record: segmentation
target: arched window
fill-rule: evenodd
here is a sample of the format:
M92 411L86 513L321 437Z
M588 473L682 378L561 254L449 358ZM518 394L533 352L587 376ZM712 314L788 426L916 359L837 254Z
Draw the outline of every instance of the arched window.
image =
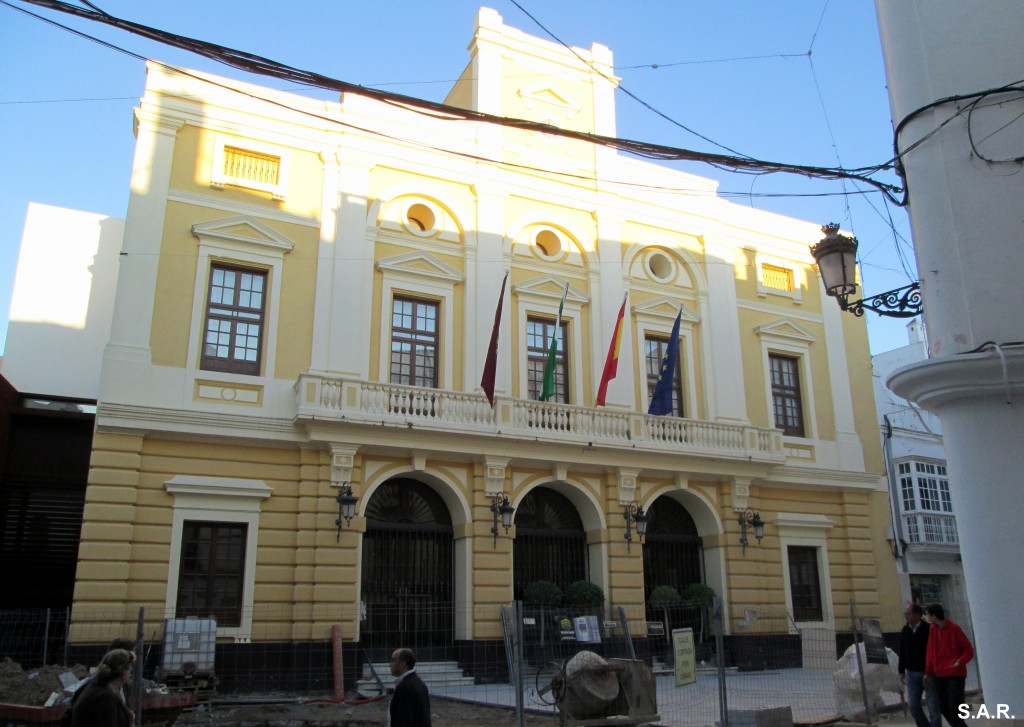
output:
M551 581L564 590L574 581L587 579L588 567L586 536L580 516L572 502L565 496L548 487L537 487L526 496L517 509L515 518L516 536L514 547L514 597L521 600L527 585L539 580Z

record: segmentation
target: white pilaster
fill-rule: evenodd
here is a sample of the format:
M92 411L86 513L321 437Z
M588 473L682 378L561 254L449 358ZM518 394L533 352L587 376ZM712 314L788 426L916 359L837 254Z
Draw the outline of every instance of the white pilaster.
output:
M343 161L338 170L338 200L336 231L333 243L327 253L333 252L332 263L331 282L327 290L317 290L317 309L322 305L329 305L328 321L329 336L325 371L364 379L368 378L369 357L367 353L371 344L372 289L375 240L368 236L368 221L366 215L371 164L362 160L343 156Z
M818 282L820 299L824 302L823 308L825 335L825 345L828 364L830 392L833 404L835 435L839 470L863 472L865 468L862 444L856 430L853 401L850 385L849 371L842 316L847 315L827 297L819 276L815 276Z
M716 370L707 370L706 375L710 384L708 388L709 410L716 412L714 420L732 423L749 423L747 412L740 340L738 304L735 283L735 264L736 246L730 241L710 238L705 240L705 252L708 286L708 300L706 326L708 333L707 340L711 349L711 359L716 362Z
M338 252L338 217L341 205L340 186L340 164L338 152L331 150L323 150L320 156L324 166L323 187L321 197L321 221L317 263L316 296L313 319L313 334L310 369L315 372L327 372L331 334L333 283L336 256Z
M118 275L117 290L109 342L104 353L100 397L104 401L119 400L117 393L125 382L140 381L139 366L148 367L151 363L150 341L155 301L154 294L156 288L167 201L177 132L184 124L183 120L152 111L144 107L135 111L137 141L133 163L132 180Z

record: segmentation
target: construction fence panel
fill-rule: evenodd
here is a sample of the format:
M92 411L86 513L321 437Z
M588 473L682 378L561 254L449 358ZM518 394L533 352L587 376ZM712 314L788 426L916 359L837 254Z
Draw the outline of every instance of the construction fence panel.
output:
M550 688L568 660L582 651L592 651L607 659L640 659L651 669L655 686L661 725L711 727L722 723L723 706L730 724L751 722L750 712L788 708L795 723L819 723L839 716L832 676L837 659L852 641L849 615L822 613L816 621L796 623L783 607L733 603L721 612L692 602L666 608L607 605L587 608L523 604L520 616L511 604L459 608L410 597L390 604L361 605L261 604L235 615L234 626L220 619L214 632L204 631L203 621L147 606L143 626L143 675L181 690L201 690L204 697L228 700L246 695L285 700L374 698L393 686L389 658L393 650L406 646L418 653L418 669L435 698L471 701L513 710L519 698L527 711L557 716L559 692ZM61 609L0 612L0 657L8 657L27 670L50 664L96 664L114 638L134 638L138 630L139 604L126 604L117 608L87 608ZM686 659L692 666L693 681L678 682L673 631L688 634ZM521 668L523 691L518 693L513 674Z

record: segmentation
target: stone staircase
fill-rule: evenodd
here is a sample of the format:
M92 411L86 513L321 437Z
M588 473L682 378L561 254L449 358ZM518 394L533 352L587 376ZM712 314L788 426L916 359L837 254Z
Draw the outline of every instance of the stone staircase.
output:
M416 665L416 672L432 692L437 688L474 685L473 677L466 676L455 661L443 662L426 662L418 661ZM379 687L370 670L369 665L364 665L362 678L357 681L356 688L362 695L375 695L380 693ZM374 663L373 667L383 683L385 689L390 689L393 685L394 679L391 675L389 663Z

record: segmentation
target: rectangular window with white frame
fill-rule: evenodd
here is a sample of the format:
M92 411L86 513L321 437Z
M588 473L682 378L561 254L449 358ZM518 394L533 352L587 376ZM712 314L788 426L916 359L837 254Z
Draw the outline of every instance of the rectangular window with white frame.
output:
M790 591L794 622L818 622L823 620L820 575L818 571L818 548L811 546L789 545L787 549Z
M438 388L439 316L439 306L437 302L396 295L392 300L391 323L390 383L431 388Z
M195 616L201 617L214 616L221 627L237 627L241 625L243 602L247 532L247 524L230 522L185 521L181 538L181 552L176 603L176 616L181 617Z
M774 422L777 428L782 430L786 436L805 437L802 393L799 366L799 358L771 353L769 357L770 375Z
M651 401L661 373L661 368L669 342L669 338L647 335L645 341L646 382L647 386L647 403ZM683 383L683 370L682 366L683 352L681 349L676 359L676 370L674 374L672 392L672 417L685 417L684 410Z
M555 322L535 317L527 317L527 337L528 395L530 400L539 400L543 390L543 378L547 364L552 336L555 335ZM554 374L555 394L551 400L560 403L569 403L568 368L568 357L566 347L568 339L568 323L563 320L560 324L557 338Z
M248 269L222 263L212 263L210 273L200 368L204 370L254 375L260 374L264 334L267 271Z

